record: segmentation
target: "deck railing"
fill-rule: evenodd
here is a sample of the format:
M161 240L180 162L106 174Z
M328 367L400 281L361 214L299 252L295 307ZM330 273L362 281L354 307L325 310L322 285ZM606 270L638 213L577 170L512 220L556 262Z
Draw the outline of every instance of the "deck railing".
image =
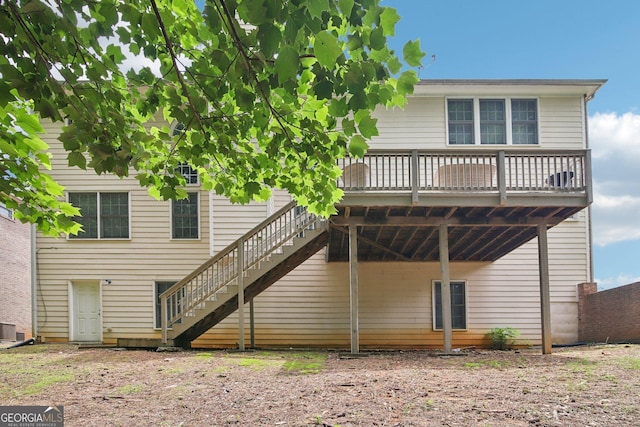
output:
M293 244L293 239L304 234L306 230L315 229L322 226L322 219L310 213L304 208L297 206L295 202L291 202L216 255L193 272L160 295L161 307L161 323L163 344L167 342L167 333L169 328L178 323L186 316L193 315L196 309L225 287L231 285L237 285L243 282L238 280L240 274L245 276L252 270L259 268L260 263L268 260L272 254L281 252L285 246Z
M381 151L371 150L362 159L344 158L338 160L338 166L344 171L337 185L348 192L411 191L416 197L419 192L439 192L480 191L499 192L502 196L509 192L550 192L587 193L591 190L590 150L531 150L527 151L519 150L510 151L502 150L434 151L409 150Z

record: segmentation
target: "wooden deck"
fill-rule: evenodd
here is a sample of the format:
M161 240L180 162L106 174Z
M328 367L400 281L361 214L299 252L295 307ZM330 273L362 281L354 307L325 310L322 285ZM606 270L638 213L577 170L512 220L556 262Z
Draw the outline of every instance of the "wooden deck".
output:
M592 200L590 151L586 150L514 150L414 151L371 151L362 159L343 159L338 163L344 173L338 184L346 193L337 208L337 214L331 218L327 261L348 261L348 226L358 225L358 257L360 261L438 261L438 228L443 223L449 227L450 261L494 261L535 237L538 225L554 226L588 206Z

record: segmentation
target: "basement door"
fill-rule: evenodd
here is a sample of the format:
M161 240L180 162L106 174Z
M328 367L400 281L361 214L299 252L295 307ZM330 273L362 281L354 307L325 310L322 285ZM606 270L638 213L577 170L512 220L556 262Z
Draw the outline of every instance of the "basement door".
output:
M73 282L72 287L73 301L72 305L71 332L70 340L76 342L102 342L102 337L101 335L102 329L100 291L100 283L84 282Z

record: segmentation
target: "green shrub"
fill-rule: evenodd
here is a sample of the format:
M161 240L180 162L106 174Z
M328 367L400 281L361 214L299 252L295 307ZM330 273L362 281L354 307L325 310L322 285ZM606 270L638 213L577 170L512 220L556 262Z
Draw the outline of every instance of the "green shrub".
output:
M490 332L486 334L490 341L492 349L501 350L508 350L513 343L514 338L518 337L520 333L517 329L509 327L502 328L493 328Z

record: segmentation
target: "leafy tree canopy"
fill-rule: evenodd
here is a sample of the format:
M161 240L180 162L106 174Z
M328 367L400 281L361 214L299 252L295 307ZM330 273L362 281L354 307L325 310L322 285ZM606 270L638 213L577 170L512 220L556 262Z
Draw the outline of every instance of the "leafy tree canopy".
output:
M344 155L363 156L369 139L378 134L372 111L378 106L403 106L418 80L416 71L403 69L401 60L386 42L400 18L394 9L380 6L378 0L207 0L202 10L191 0L0 0L0 201L15 209L17 218L37 223L43 233L76 232L79 226L70 220L77 211L61 199L64 190L46 173L51 158L38 119L69 120L60 136L70 165L125 177L132 173L155 197L166 199L184 196L182 176L175 169L185 162L198 171L203 187L241 203L269 198L271 188L284 188L313 212L329 216L341 194L334 183L341 173L334 160ZM410 41L403 47L402 60L411 67L418 67L423 56L418 41ZM184 131L172 138L170 127L152 123L184 123Z

